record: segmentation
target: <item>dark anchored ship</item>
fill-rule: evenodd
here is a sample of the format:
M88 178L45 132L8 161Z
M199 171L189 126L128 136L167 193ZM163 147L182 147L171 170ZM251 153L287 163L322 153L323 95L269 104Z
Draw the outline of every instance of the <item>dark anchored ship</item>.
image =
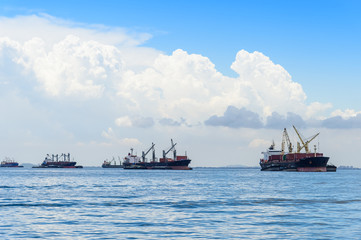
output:
M13 159L11 159L7 157L1 162L0 167L24 167L20 165L18 165L20 164Z
M118 165L114 157L113 158L113 159L109 161L107 160L104 161L102 165L102 168L123 168L123 165L122 165L119 157L118 156L119 160L119 164Z
M139 157L135 154L133 154L133 148L124 159L123 164L123 169L152 169L175 170L189 170L193 169L188 166L191 161L186 154L182 156L177 155L175 147L176 143L173 143L173 140L171 140L171 147L167 151L163 150L163 157L157 160L155 156L154 142L152 145L146 152L142 151L142 157ZM147 161L146 156L152 149L152 159L148 160ZM171 151L173 151L173 158L168 158L166 155Z
M65 155L64 153L59 156L58 154L54 155L53 153L51 157L50 156L48 153L47 155L42 163L38 166L34 166L33 168L84 168L81 166L76 166L76 163L78 162L72 161L70 159L70 153L66 154Z
M294 129L300 139L301 143L297 142L297 151L293 153L293 147L290 141L286 128L283 130L282 146L281 150L276 150L274 142L267 150L266 152L261 152L265 155L260 161L261 171L287 171L310 172L317 172L336 171L335 166L327 165L329 157L325 157L322 153L317 152L316 144L314 147L314 152L310 152L308 144L320 134L318 133L313 136L308 140L304 140L301 136L297 129L293 126ZM288 148L288 152L287 153L285 147L286 143ZM302 149L306 152L301 153Z

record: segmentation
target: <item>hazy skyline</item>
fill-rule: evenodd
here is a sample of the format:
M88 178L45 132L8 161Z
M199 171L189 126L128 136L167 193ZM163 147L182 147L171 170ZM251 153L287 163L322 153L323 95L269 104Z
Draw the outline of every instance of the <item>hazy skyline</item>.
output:
M132 146L139 153L155 142L158 158L162 150L169 147L171 137L177 144L178 153L187 152L194 166L257 165L262 152L274 139L279 148L283 129L287 126L292 142L298 139L290 127L295 124L306 138L320 132L320 136L315 142L334 164L361 166L357 151L360 144L361 122L360 68L361 52L360 40L361 5L356 1L251 1L205 1L172 3L165 1L108 1L100 3L82 1L54 3L38 1L3 1L0 5L0 109L1 148L0 158L13 157L21 163L40 163L46 154L68 152L83 166L100 166L105 158L124 157Z

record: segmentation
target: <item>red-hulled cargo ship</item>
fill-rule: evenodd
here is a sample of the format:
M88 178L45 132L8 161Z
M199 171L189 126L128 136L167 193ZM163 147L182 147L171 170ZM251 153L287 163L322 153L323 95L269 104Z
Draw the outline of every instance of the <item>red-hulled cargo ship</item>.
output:
M153 142L151 147L146 152L142 152L142 157L138 157L137 155L133 154L133 148L124 159L123 164L123 169L153 169L176 170L189 170L193 169L188 166L191 161L186 155L182 156L176 155L175 145L171 139L171 147L166 151L163 150L163 157L159 159L159 162L155 157L155 152L154 148L155 144ZM145 158L146 156L152 149L152 159L149 161ZM166 155L173 150L173 158L167 158Z
M60 158L58 154L54 155L53 153L51 157L50 156L48 153L47 155L42 163L38 166L34 166L33 168L82 168L82 166L76 166L76 162L70 160L70 153L66 154L62 154L61 153Z
M273 143L266 152L261 152L264 154L264 158L260 160L261 171L288 171L311 172L327 172L327 164L329 157L323 156L323 153L318 153L315 145L313 154L309 151L308 144L315 138L320 134L318 133L312 137L308 140L303 140L300 135L296 128L293 125L293 127L301 141L302 146L297 142L297 152L292 152L293 148L288 136L286 128L284 129L282 143L282 150L274 150L275 144ZM285 152L285 144L289 145L288 146L288 153ZM300 152L304 147L305 153Z
M19 163L14 160L7 157L1 162L0 167L24 167L20 165L19 164Z

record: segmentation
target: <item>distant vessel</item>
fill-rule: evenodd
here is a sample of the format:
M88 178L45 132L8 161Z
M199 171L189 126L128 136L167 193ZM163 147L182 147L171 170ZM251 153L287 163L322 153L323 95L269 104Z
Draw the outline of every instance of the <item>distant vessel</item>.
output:
M33 168L82 168L82 166L76 166L76 162L70 160L70 153L66 154L62 153L59 158L58 154L54 155L53 153L51 157L50 156L48 153L47 155L42 163L38 166L34 166Z
M113 159L109 161L107 160L104 161L102 165L102 168L123 168L123 164L122 166L121 162L119 158L119 165L117 165L117 164L114 157L113 158Z
M7 157L1 162L0 167L24 167L20 165L18 165L20 164L13 159L11 159Z
M191 161L186 155L182 156L177 156L175 148L176 143L174 144L171 138L171 147L167 151L163 150L163 158L160 158L158 162L155 157L155 153L154 144L153 142L152 145L146 152L142 151L142 157L138 157L137 155L133 154L133 147L130 153L124 158L123 165L123 169L163 169L168 170L166 169L173 170L190 170L193 168L188 167ZM147 161L146 156L152 149L152 159L149 161ZM167 158L166 155L171 151L173 151L173 158Z
M327 164L326 168L327 172L336 172L337 168L335 165L331 164Z
M311 172L317 172L336 171L336 169L332 167L327 168L327 164L329 157L323 156L323 153L318 153L315 144L314 149L314 153L311 153L309 149L308 144L320 134L318 133L307 140L302 139L297 129L293 125L293 127L299 138L302 144L302 147L298 141L297 144L297 151L293 153L293 147L290 141L286 128L285 127L283 133L282 146L282 150L274 150L275 145L273 141L273 143L266 152L261 152L264 154L264 158L260 160L261 171L288 171ZM288 153L285 152L285 143L288 147ZM305 153L300 152L304 147Z

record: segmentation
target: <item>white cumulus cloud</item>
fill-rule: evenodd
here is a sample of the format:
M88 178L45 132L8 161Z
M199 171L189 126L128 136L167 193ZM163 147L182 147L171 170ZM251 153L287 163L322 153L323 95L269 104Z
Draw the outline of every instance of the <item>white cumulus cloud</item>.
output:
M352 109L347 109L343 111L339 109L336 110L331 113L332 118L333 117L339 116L345 119L349 119L353 117L355 117L359 114L361 114L361 111L356 111Z
M124 127L128 127L132 126L132 121L129 116L122 116L124 117L120 117L115 120L116 125L119 126Z
M157 51L136 46L147 38L141 34L132 36L127 35L125 30L96 27L82 27L78 24L61 21L50 16L29 16L16 19L3 18L0 22L0 26L7 24L24 29L18 22L27 19L29 23L38 24L33 33L25 32L26 37L15 33L8 26L1 31L9 37L0 40L3 59L11 65L22 69L33 81L33 88L53 97L69 96L81 99L89 99L107 97L110 102L119 101L122 105L118 112L131 116L144 116L131 119L132 126L149 127L161 119L183 119L191 125L196 125L215 115L221 116L231 105L239 109L244 108L258 114L263 122L275 112L285 116L289 111L298 114L307 112L306 117L311 118L329 108L330 104L315 103L305 104L306 96L300 84L293 81L288 72L281 66L274 63L266 56L259 52L250 53L244 50L239 51L231 68L240 75L234 78L228 77L217 71L213 63L206 57L196 54L190 54L180 49L176 50L170 55L161 54ZM56 36L50 37L41 28L56 30ZM114 121L119 125L130 124L119 120ZM108 35L111 40L106 40Z
M235 61L232 65L232 69L238 73L239 77L234 78L226 77L216 70L214 64L206 57L195 54L189 54L179 48L169 56L161 54L150 66L139 73L135 73L130 70L124 76L124 81L119 89L118 93L129 101L128 107L134 111L140 111L145 112L149 115L156 113L162 118L184 118L192 124L206 120L208 116L221 115L230 105L239 108L245 107L257 113L264 119L276 111L284 115L291 111L302 115L307 110L311 113L305 117L311 117L329 108L330 104L317 103L317 111L311 112L316 107L313 103L310 108L305 102L306 95L299 83L294 82L286 70L279 65L273 63L269 58L258 52L250 53L242 49L238 54Z
M53 46L52 50L47 52L42 46L42 41L39 39L32 39L24 44L24 55L22 61L25 66L34 73L38 82L46 93L53 96L74 95L80 95L83 97L100 97L108 84L109 88L113 79L121 78L122 66L122 61L118 49L113 46L106 45L93 41L82 41L76 36L69 35L63 40Z
M267 147L272 143L270 140L260 139L253 139L249 144L248 146L252 148Z
M293 81L289 73L281 66L272 62L267 56L259 52L250 53L244 50L240 50L237 54L236 58L231 67L236 72L240 75L235 87L239 89L239 94L245 96L250 100L246 107L252 109L262 115L267 116L276 111L282 114L287 113L291 109L297 113L304 110L305 106L306 95L299 83Z
M119 144L117 145L130 146L136 146L141 144L141 143L138 139L134 138L119 138L116 134L112 128L108 128L107 130L102 132L102 136L108 140L112 143Z

